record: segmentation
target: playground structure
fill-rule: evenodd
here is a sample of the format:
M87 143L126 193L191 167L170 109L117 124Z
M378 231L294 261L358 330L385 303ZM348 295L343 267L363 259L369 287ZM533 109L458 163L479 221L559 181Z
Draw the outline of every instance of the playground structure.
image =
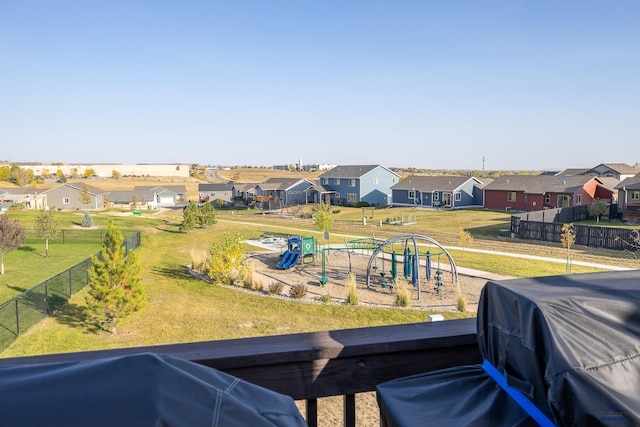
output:
M292 235L288 237L287 244L287 248L283 255L281 260L277 263L277 268L285 270L290 269L296 265L301 258L303 263L312 262L315 258L315 254L317 250L314 237L303 237L299 235Z
M327 254L333 251L346 251L348 255L359 251L364 254L371 254L367 265L366 278L367 289L372 287L372 270L380 275L380 286L393 288L398 273L398 264L402 264L402 275L417 289L417 296L419 301L421 292L421 266L424 266L424 277L428 281L434 279L434 290L439 294L443 285L444 263L441 263L441 256L446 256L453 284L458 286L458 276L456 266L451 256L442 245L430 237L416 234L403 234L384 240L373 238L352 240L339 247L334 246L322 248L322 274L319 282L323 287L328 281L326 273L326 264ZM426 245L427 249L421 252L420 248ZM435 270L432 276L432 267L435 263ZM348 266L351 273L351 259ZM380 259L381 267L377 266ZM386 264L390 264L387 270Z
M421 281L420 268L423 264L425 268L425 278L429 281L432 277L432 267L433 259L436 259L436 270L434 274L435 283L434 290L439 294L443 285L442 281L443 269L440 260L440 255L446 255L448 262L453 284L458 287L458 275L455 263L453 259L446 249L435 240L427 236L415 234L404 234L389 238L383 242L372 252L367 268L366 279L367 287L371 287L371 269L376 270L378 258L381 254L383 263L389 254L391 267L389 272L392 280L391 285L385 281L386 270L379 271L382 278L381 286L392 286L397 276L397 263L402 261L403 274L417 290L418 301L420 300L421 290ZM440 252L432 252L428 249L420 253L420 247L427 243L439 248ZM399 243L403 249L401 256L396 252L395 247ZM424 257L424 264L420 262L420 257ZM418 241L426 242L419 246ZM391 247L390 254L387 248Z

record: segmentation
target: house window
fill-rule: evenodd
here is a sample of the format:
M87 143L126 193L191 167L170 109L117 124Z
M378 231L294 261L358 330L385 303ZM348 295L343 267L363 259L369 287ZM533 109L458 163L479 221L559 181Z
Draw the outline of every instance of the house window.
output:
M455 201L461 201L462 199L461 194L462 193L459 192L455 193L454 198Z
M347 198L348 202L350 202L355 203L357 200L357 195L354 193L348 193Z
M507 195L507 200L510 202L515 202L516 200L516 192L508 192Z
M349 187L355 187L356 185L356 179L349 179L348 183Z
M341 197L340 193L338 192L335 193L335 198L340 199Z
M630 199L636 201L640 200L640 191L634 191L630 192Z
M329 181L329 179L327 178L322 178L322 184L327 185L328 185Z
M439 193L435 192L434 194L433 192L433 200L435 201L439 201Z
M567 207L569 206L570 196L566 195L559 195L558 198L558 204L557 206L558 208Z
M335 185L339 185L340 183L340 178L334 178L334 183Z
M379 182L378 178L374 178L373 182L375 185L379 184Z
M70 198L66 197L64 197L63 200L63 204L70 204Z
M575 194L574 199L575 197L575 201L574 205L581 205L582 199L582 195L580 194Z
M545 204L550 204L551 202L551 196L548 192L546 195L545 193Z
M408 198L411 199L415 199L415 190L414 192L413 190L408 192Z

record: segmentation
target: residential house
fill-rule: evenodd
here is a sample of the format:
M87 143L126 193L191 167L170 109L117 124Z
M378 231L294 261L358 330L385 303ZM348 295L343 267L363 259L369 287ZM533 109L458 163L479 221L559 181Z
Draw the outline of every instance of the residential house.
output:
M158 194L152 190L129 190L127 191L110 191L107 197L107 204L111 207L130 210L136 210L140 209L149 210L156 210L158 207Z
M636 168L624 163L604 163L595 167L584 172L583 175L591 176L604 177L611 177L616 179L619 181L635 176L638 173L640 173L640 169Z
M621 182L615 187L618 192L618 211L624 219L631 221L640 221L640 172L634 176L627 178Z
M372 206L390 206L392 203L392 194L391 187L399 182L399 175L383 166L379 165L342 165L333 168L319 176L320 183L323 187L335 191L331 197L332 204L354 205L360 202L365 202Z
M224 204L229 204L233 201L234 195L234 184L230 183L201 183L198 185L199 197L200 202L209 202L217 204L220 204L219 200Z
M135 192L139 192L150 191L156 193L156 202L159 207L168 207L186 204L188 199L187 196L187 190L185 185L164 185L162 186L135 186L133 190Z
M484 203L486 208L502 210L533 211L545 209L583 205L588 205L596 198L605 200L610 203L613 197L612 191L607 189L599 178L582 175L578 176L554 176L538 175L534 176L518 175L507 175L496 178L484 188Z
M109 192L91 185L82 183L65 183L44 191L42 194L46 194L47 198L47 204L49 208L55 208L61 210L78 210L89 209L94 210L103 208ZM88 204L83 204L80 200L85 188L91 198Z
M439 207L454 208L470 206L483 206L483 183L475 177L455 176L432 176L410 175L391 187L392 192L393 206Z
M233 185L233 198L234 202L238 203L242 203L248 205L253 205L256 194L256 188L257 184L253 183L237 183Z
M0 188L0 212L5 211L13 207L18 207L16 208L35 210L47 208L47 196L40 189L33 187L23 187L14 186L8 187Z
M263 209L279 209L286 206L304 204L309 203L309 191L313 186L312 182L305 179L293 178L271 178L264 182L256 185L256 199L261 205Z

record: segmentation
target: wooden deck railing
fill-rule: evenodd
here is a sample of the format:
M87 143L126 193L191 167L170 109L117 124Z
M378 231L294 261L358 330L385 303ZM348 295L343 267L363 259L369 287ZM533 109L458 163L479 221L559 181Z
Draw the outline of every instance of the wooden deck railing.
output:
M440 322L408 324L239 339L60 354L4 359L0 359L0 366L87 360L149 352L167 354L215 368L250 382L290 396L296 400L306 400L306 419L310 426L317 426L317 398L344 395L344 426L355 426L355 393L374 391L377 384L396 378L454 366L481 363L477 342L475 318Z

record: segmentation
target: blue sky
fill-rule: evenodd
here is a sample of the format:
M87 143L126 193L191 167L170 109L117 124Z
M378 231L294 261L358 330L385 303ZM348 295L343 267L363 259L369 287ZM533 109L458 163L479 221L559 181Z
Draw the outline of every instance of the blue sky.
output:
M640 3L636 1L556 1L305 0L171 1L154 0L0 1L0 160L49 162L188 163L261 166L294 163L369 164L437 169L483 169L491 170L560 169L567 167L592 167L602 163L640 163Z

